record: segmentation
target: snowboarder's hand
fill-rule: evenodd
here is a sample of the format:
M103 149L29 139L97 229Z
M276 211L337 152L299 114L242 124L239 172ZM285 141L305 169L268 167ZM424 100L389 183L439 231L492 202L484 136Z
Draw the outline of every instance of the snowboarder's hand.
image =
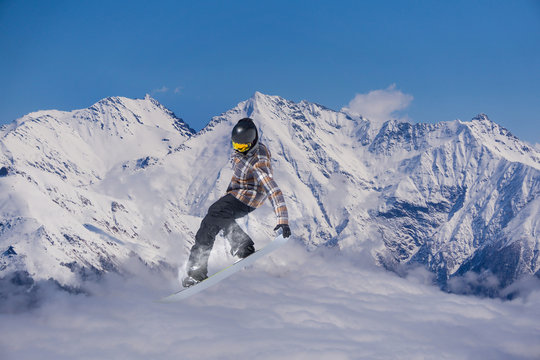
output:
M291 235L291 231L289 225L285 224L278 224L274 229L274 231L276 231L281 228L282 228L283 233L283 237L286 238L287 238Z

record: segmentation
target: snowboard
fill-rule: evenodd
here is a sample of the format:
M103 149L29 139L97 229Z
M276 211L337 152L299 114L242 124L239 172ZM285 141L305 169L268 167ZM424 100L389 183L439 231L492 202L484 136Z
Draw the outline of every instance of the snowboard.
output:
M214 285L227 278L235 273L252 264L258 259L272 252L286 243L287 239L280 233L274 240L262 248L256 251L248 257L239 260L228 267L210 276L206 279L188 288L184 288L177 292L159 300L159 302L174 302L182 300L192 296Z

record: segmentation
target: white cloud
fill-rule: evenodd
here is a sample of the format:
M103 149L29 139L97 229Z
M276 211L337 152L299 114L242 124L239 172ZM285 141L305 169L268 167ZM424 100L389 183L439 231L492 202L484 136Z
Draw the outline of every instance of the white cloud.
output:
M387 89L377 90L373 90L365 94L357 94L349 103L346 107L342 108L342 111L355 115L361 115L367 118L375 124L380 125L388 120L393 119L407 120L406 116L400 115L400 112L404 110L409 106L413 99L412 95L406 94L396 89L396 85L392 84Z
M425 274L416 274L404 279L366 262L360 262L357 256L328 249L307 252L303 244L292 239L287 245L217 285L185 301L169 304L154 303L154 300L177 289L177 280L172 273L149 272L136 266L130 268L137 276L127 279L109 274L101 284L92 286L93 296L57 294L51 297L38 309L21 314L0 314L0 345L3 359L29 359L33 358L62 359L95 358L158 359L358 359L362 358L403 359L421 358L444 359L486 358L493 359L536 359L540 357L540 326L540 291L534 289L527 297L508 302L448 294L426 284Z
M162 87L158 89L155 89L151 92L154 93L164 93L169 91L169 88L165 86L162 86Z
M166 93L170 91L171 89L170 89L166 86L162 86L162 87L157 89L153 89L152 92L153 94L160 93ZM176 94L180 94L183 89L183 87L182 86L178 86L173 89L172 90L173 93Z

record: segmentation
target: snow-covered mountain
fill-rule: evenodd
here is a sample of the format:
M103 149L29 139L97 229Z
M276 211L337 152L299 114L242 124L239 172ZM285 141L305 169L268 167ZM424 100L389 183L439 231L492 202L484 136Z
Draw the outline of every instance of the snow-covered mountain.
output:
M200 221L208 206L224 193L231 176L229 133L238 119L251 116L260 128L261 137L272 153L275 178L286 196L293 233L309 247L334 246L344 251L369 253L382 266L399 271L407 264L421 264L435 273L440 286L458 291L452 278L472 278L482 292L504 287L524 274L539 274L540 210L540 153L482 115L468 122L456 121L433 124L412 124L391 120L377 127L370 120L304 101L295 104L280 97L257 94L214 119L196 134L181 120L149 96L142 100L115 98L104 99L88 109L71 112L45 111L29 114L0 131L0 237L0 277L23 274L35 280L53 279L63 285L76 287L83 278L106 271L122 271L123 265L135 256L150 266L182 267ZM269 203L242 221L259 246L269 241L275 220ZM210 260L216 269L230 260L226 242L219 238Z
M140 254L151 264L155 263L153 256L157 258L159 238L141 243L136 236L144 221L133 202L125 202L104 189L117 186L122 180L117 177L118 167L125 172L136 171L156 162L191 136L193 132L184 122L148 95L143 101L123 98L107 98L87 109L70 112L42 111L30 114L3 128L0 134L0 168L4 169L5 176L0 178L0 250L11 249L0 256L0 271L3 275L15 272L26 272L34 279L53 279L66 286L76 286L82 277L117 268L134 253ZM88 230L89 224L98 225L120 236L123 240L107 238Z

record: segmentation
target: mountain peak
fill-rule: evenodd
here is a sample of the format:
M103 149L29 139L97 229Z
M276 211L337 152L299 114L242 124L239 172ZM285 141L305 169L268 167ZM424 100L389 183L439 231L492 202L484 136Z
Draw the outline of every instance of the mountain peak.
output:
M107 97L100 100L95 104L92 106L99 105L103 105L118 104L122 104L122 100L127 98L123 98L118 96L109 96L111 97Z
M258 91L255 91L252 97L253 98L257 98L266 97L267 95L262 93Z
M481 121L492 122L489 118L485 113L481 113L477 115L471 120L476 121Z
M264 94L258 91L255 91L254 95L247 101L250 101L261 104L284 103L286 100L279 96L275 95L270 95Z
M273 95L264 94L264 93L257 91L255 91L252 97L254 99L261 99L276 98L280 98L279 96Z
M492 134L489 136L493 136L497 137L501 136L511 138L515 140L518 140L509 130L498 124L489 119L487 115L482 113L475 116L471 121L471 126L481 129L481 133L487 133Z
M112 96L104 98L99 101L95 104L93 106L99 105L103 105L108 106L113 105L115 108L118 104L124 107L131 107L132 103L137 102L148 102L160 108L166 108L159 101L154 98L149 94L145 94L144 98L131 98L119 96Z
M261 114L265 112L265 108L277 106L284 104L286 100L278 96L264 94L256 90L252 97L238 104L237 109L240 111L244 112L246 117L252 117L256 114Z
M142 100L146 102L149 102L159 108L167 112L173 113L167 107L162 104L156 99L149 94L145 94L145 96Z

